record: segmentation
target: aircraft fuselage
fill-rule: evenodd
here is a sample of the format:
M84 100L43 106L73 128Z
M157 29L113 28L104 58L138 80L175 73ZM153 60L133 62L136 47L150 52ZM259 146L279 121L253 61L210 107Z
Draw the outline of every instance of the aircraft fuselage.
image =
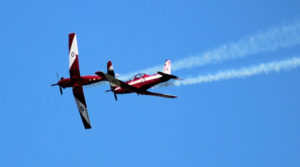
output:
M154 86L163 82L165 82L169 80L171 78L166 78L159 74L150 75L144 74L142 74L144 75L138 78L135 78L126 82L128 84L132 86L137 88L146 90ZM132 93L134 92L126 89L123 89L119 87L116 87L114 90L115 93L120 94Z
M57 84L61 86L63 88L71 87L81 85L83 86L93 84L98 82L103 81L103 78L99 76L95 76L89 75L91 76L82 76L76 79L76 80L69 78L65 78L60 80Z

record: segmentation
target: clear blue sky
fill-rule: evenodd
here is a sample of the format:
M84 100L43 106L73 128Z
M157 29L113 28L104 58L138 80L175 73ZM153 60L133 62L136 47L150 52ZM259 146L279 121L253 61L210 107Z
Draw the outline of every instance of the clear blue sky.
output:
M300 18L300 2L295 0L279 1L254 0L248 1L231 0L227 1L62 1L55 0L46 1L27 1L13 0L2 2L0 6L0 56L1 86L0 103L2 107L0 121L0 158L1 166L25 167L40 166L99 166L116 167L120 166L137 167L197 167L201 166L210 167L228 166L233 167L280 167L284 166L295 167L300 166L300 131L300 69L251 77L177 87L157 88L152 91L179 95L177 100L133 95L119 95L119 101L115 102L112 94L104 92L109 85L83 88L93 129L84 131L71 89L65 89L62 97L59 93L59 88L49 86L57 81L56 72L61 76L68 77L68 33L77 32L81 74L88 75L100 70L106 70L106 62L111 59L117 73L127 73L161 64L167 59L180 60L191 55L201 53L228 43L237 41L247 36ZM300 56L300 45L271 52L261 53L246 58L173 72L182 78L207 73L296 56Z

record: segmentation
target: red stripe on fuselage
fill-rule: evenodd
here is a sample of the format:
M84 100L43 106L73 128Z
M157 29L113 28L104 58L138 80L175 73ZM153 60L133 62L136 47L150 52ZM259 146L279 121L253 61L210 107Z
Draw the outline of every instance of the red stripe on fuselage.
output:
M132 86L137 88L146 90L156 85L166 81L170 79L166 79L162 76L148 80L147 80L148 78L158 76L159 74L150 75L144 74L144 76L143 77L134 79L126 82L128 84ZM128 90L117 87L114 92L118 93L119 94L132 93L133 91Z

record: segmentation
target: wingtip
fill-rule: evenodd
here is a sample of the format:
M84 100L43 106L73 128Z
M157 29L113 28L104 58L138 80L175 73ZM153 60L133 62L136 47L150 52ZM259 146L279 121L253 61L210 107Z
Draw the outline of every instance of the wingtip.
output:
M91 129L92 128L90 123L85 121L83 121L84 127L86 129Z
M179 96L169 95L168 94L168 98L177 98Z
M115 101L118 101L116 93L114 92Z
M85 127L86 130L93 129L90 127Z

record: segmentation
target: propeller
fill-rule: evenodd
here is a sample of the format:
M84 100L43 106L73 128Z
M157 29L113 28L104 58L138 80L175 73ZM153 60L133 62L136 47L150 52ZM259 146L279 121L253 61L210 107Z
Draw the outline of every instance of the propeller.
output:
M111 90L107 90L104 92L113 92L114 94L114 97L117 102L117 96L116 92L114 92L114 88L109 89Z
M59 80L59 76L57 72L56 75L57 73L57 78L59 81L56 83L57 84L53 84L50 86L54 86L58 85L59 86L60 94L62 95L63 94L62 89L62 88L59 84L60 81L64 79L64 77L61 77L60 80Z
M117 96L115 92L113 92L114 94L115 99L117 102Z
M61 95L63 94L62 89L62 87L60 85L59 87Z

